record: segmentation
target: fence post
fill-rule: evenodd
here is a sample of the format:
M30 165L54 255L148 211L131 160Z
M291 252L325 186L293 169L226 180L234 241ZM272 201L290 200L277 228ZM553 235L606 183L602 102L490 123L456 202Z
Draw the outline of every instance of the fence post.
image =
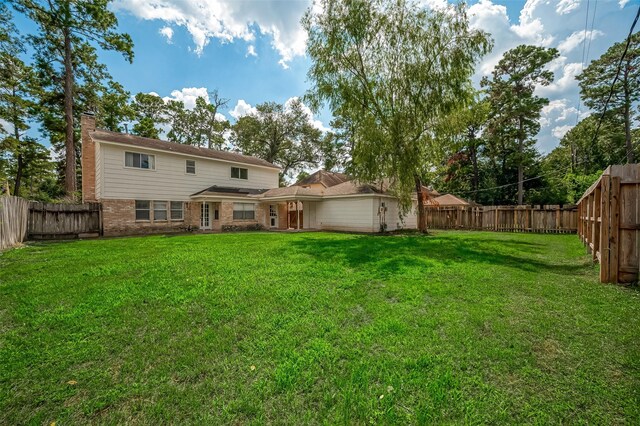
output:
M594 193L593 219L592 230L593 250L592 259L595 261L600 253L599 254L600 245L600 226L598 220L602 218L600 218L601 192L601 189L600 184L595 187Z
M612 282L618 283L619 277L619 239L620 217L620 176L611 176L611 209L610 216L611 220L610 241L610 265Z
M600 281L604 283L611 282L610 265L610 177L607 175L603 175L601 182L601 215L600 238L599 246L600 248Z

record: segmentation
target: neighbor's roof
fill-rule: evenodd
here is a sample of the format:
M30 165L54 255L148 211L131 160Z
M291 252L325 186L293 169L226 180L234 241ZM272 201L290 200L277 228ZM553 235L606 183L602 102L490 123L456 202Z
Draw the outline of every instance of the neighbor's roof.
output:
M99 129L90 133L92 139L98 142L123 144L137 147L183 154L225 161L280 169L278 166L264 160L254 157L232 152L203 148L155 139L114 132Z
M437 206L468 206L471 204L466 201L451 194L444 194L433 199L427 201L427 204Z
M292 197L321 197L323 194L323 190L320 188L313 188L298 186L291 186L285 187L271 189L261 194L260 198Z
M327 188L346 182L350 179L346 174L332 172L321 169L317 171L309 176L296 182L293 186L301 186L315 184L319 183L323 185Z
M327 196L351 195L362 194L385 194L385 191L370 184L365 184L359 183L353 180L350 180L345 182L331 187L324 190L324 195Z

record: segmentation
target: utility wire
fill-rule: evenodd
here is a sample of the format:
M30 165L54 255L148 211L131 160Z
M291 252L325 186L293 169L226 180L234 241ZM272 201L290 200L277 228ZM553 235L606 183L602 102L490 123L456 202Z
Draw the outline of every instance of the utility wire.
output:
M640 5L636 14L636 15L629 32L627 39L626 45L617 67L616 74L612 82L607 100L606 101L601 115L600 116L592 141L592 145L595 144L601 125L607 110L608 105L613 95L615 85L619 77L620 71L622 67L623 62L627 52L630 45L634 29L640 17Z

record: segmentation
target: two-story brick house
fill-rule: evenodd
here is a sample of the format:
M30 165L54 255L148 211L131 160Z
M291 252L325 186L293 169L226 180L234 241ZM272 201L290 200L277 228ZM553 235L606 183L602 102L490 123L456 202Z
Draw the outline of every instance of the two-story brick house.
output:
M94 115L84 114L81 119L82 145L82 191L83 201L101 202L103 211L103 229L105 235L115 235L192 230L219 230L229 227L235 228L306 229L377 232L382 229L415 228L415 214L400 218L396 198L372 185L359 184L344 175L322 171L290 187L278 188L280 167L261 159L232 152L214 150L96 129Z

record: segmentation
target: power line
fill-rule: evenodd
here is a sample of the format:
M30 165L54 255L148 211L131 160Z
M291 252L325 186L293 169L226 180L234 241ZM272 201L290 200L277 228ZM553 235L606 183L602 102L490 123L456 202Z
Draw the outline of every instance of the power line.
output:
M557 176L568 171L573 167L587 162L587 160L583 160L572 164L564 169L559 169L555 170L550 173L543 174L533 177L522 180L523 183L547 177L553 176ZM500 189L516 185L520 182L516 182L492 187L466 191L458 191L458 193L462 193L467 194L490 191L497 189Z
M585 60L588 62L589 58L591 44L593 37L594 26L596 13L597 10L598 0L595 0L594 4L594 8L593 12L591 25L589 37L589 41Z
M594 136L592 140L592 145L596 142L599 131L610 101L613 95L615 85L619 77L620 71L625 57L631 42L631 40L635 26L640 18L640 5L639 7L634 20L631 26L627 39L626 45L617 67L616 74L611 85L608 97L606 101L601 115L598 122Z
M589 20L590 1L587 0L587 7L585 19L585 24L583 36L583 40L581 66L581 71L584 71L585 63L585 53L587 41L587 32ZM576 117L576 126L578 123L580 118L581 106L581 98L578 92L578 97ZM597 0L595 0L593 17L592 20L592 27L595 17L595 6L597 6ZM591 36L593 33L593 27L590 33L589 48L591 41Z

